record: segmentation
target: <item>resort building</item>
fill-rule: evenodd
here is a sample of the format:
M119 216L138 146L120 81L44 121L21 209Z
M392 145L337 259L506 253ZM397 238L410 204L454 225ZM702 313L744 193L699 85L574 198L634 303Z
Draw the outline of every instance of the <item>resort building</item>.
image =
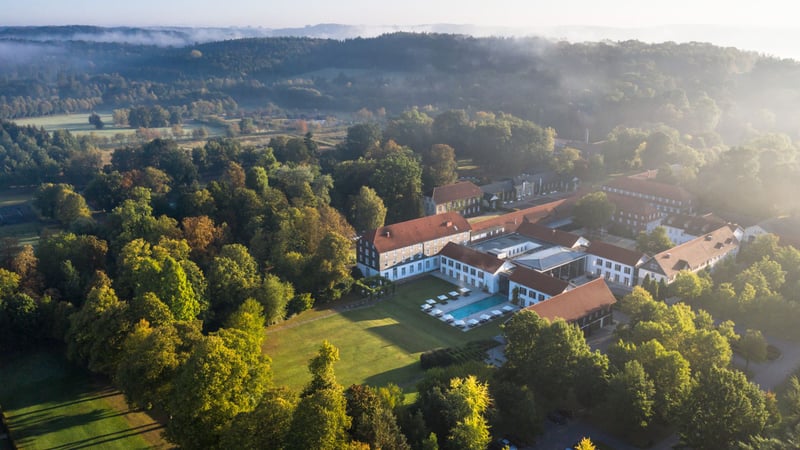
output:
M483 190L471 182L467 181L462 181L452 184L435 187L430 197L426 196L424 200L426 215L434 215L452 211L460 213L463 217L468 217L476 215L480 213L482 209L481 203L483 196Z
M411 277L439 269L439 253L449 242L468 243L470 239L470 224L457 212L449 212L385 226L364 234L358 240L356 246L357 266L365 276L380 275L394 281Z
M636 234L641 232L650 233L661 223L661 219L665 214L657 209L653 204L641 198L627 196L610 192L606 192L607 199L615 205L615 211L612 217L612 221Z
M623 195L629 197L642 199L653 205L659 211L665 215L670 214L688 214L692 212L693 204L692 196L684 189L678 186L643 179L626 177L621 177L610 182L602 187L602 191Z
M669 238L675 245L679 245L706 234L727 224L727 221L710 213L700 216L695 216L680 214L672 215L665 218L660 223L665 229Z
M623 285L627 287L634 287L637 283L637 276L638 268L648 260L647 255L641 252L630 250L610 244L599 241L592 241L590 245L586 248L587 257L586 262L586 272L592 276L605 279L609 282Z
M593 329L600 328L611 323L613 319L612 307L617 301L603 279L597 279L555 296L545 301L534 304L524 309L536 312L539 316L551 321L560 318L566 321L577 325L587 333Z
M480 289L484 289L489 293L497 293L500 289L500 272L506 272L514 266L511 262L501 259L491 254L479 252L467 246L450 242L440 252L440 272L465 284Z
M509 278L509 299L515 303L525 307L547 300L566 291L570 286L568 282L525 267L520 266L515 268Z
M685 270L696 272L707 268L711 268L722 260L730 256L735 256L738 251L743 234L743 230L735 225L728 224L709 233L655 255L639 267L638 281L639 285L647 277L657 282L663 281L668 284L672 282L680 271Z

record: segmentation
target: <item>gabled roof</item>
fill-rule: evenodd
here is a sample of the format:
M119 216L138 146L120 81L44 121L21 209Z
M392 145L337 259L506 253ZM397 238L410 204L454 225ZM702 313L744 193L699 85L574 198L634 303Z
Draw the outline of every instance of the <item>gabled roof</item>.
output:
M537 240L569 248L573 248L578 245L582 239L581 236L526 221L517 228L517 233Z
M519 265L510 276L509 280L524 286L538 291L551 296L555 296L564 292L570 283L559 279Z
M412 245L469 231L471 225L458 213L453 211L385 226L364 234L362 238L373 244L378 252L385 252Z
M631 250L607 243L595 240L587 247L586 252L590 254L621 263L622 264L634 267L646 260L647 256L641 252Z
M649 195L682 201L689 201L693 198L686 190L678 186L642 179L626 177L620 177L608 183L606 186L632 192L636 192Z
M504 228L504 232L513 232L526 220L534 222L550 215L554 213L560 206L566 202L566 198L525 209L509 213L489 219L473 223L472 228L474 232L478 232L493 228Z
M701 216L694 216L682 214L677 214L669 216L662 220L662 225L668 226L681 229L687 233L696 236L707 233L719 228L727 223L724 219L715 216L712 212Z
M556 296L525 308L535 312L541 317L551 321L557 318L561 318L568 322L578 320L595 311L613 305L617 301L602 278L597 279Z
M800 249L800 217L786 216L766 220L759 223L758 224L763 230L779 237L780 243L782 245L790 245Z
M739 241L736 237L735 232L738 226L729 224L707 234L698 237L687 242L655 255L645 263L645 268L652 271L659 272L671 280L680 270L687 270L694 271L705 266L708 261L716 257L725 255L739 246Z
M451 184L435 187L431 196L434 203L438 205L458 200L467 199L476 197L481 198L484 192L476 185L469 181L462 181Z
M480 269L493 274L497 272L503 265L504 261L490 254L480 252L460 244L450 242L438 253L442 256L445 256L463 263Z
M617 212L628 213L634 214L645 217L648 217L654 214L658 214L658 210L649 202L642 198L632 197L611 192L605 192L608 200L614 203Z
M511 191L515 188L511 180L504 180L502 181L498 181L488 184L480 186L480 189L486 194L497 194L502 192Z

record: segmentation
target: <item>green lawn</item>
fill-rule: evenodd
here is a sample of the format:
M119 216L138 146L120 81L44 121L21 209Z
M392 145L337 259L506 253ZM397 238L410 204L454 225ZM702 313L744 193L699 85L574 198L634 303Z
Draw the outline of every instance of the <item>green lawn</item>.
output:
M98 113L105 124L103 130L98 130L88 122L89 113L75 113L15 119L16 123L20 125L32 125L38 127L44 127L46 131L50 132L63 129L69 131L76 136L87 135L93 133L97 136L110 138L119 133L127 135L136 133L136 129L128 127L117 127L114 123L111 113ZM216 126L201 124L191 120L181 126L188 137L194 129L204 126L209 130L209 136L220 136L225 134L225 129ZM159 131L162 136L170 136L171 127L153 128Z
M326 339L340 349L340 360L335 367L338 380L344 386L363 382L377 387L393 381L407 392L415 392L415 385L423 373L419 363L419 354L433 348L459 346L471 340L490 338L500 333L498 320L469 331L464 332L420 311L420 305L428 298L453 290L453 285L433 277L426 277L420 280L398 285L395 295L371 306L328 315L314 316L312 320L304 322L303 314L277 329L268 329L264 350L273 359L274 384L299 389L307 383L310 377L307 370L308 360L314 356L321 342Z
M168 448L159 436L162 425L145 414L128 410L120 393L106 384L93 380L90 374L70 364L56 353L39 352L0 363L2 378L0 385L0 401L8 421L12 437L19 449L68 449L87 448L124 449Z

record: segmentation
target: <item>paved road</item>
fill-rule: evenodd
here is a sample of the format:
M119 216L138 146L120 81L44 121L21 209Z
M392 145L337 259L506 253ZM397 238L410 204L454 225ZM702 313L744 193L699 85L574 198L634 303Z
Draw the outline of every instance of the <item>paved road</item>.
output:
M781 355L777 360L760 363L751 362L748 371L752 375L751 380L758 385L764 390L774 390L779 386L800 367L800 345L795 342L787 341L767 336L768 342L776 347L781 351ZM734 366L743 370L746 364L745 360L738 355L734 355L733 362ZM737 332L744 333L737 329Z

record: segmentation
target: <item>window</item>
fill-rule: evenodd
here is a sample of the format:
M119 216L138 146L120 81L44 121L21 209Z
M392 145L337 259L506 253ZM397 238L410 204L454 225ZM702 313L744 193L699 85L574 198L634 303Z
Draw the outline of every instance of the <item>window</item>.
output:
M621 265L619 264L615 264L614 270L619 271L621 270Z
M406 275L406 269L404 266L401 270L401 275L404 276Z
M629 267L625 267L624 269L624 273L627 274L631 274L631 268Z
M612 267L612 263L610 261L606 261L605 263L605 267L610 269Z
M599 258L596 258L595 261L595 265L600 266L602 266L603 262L603 260Z
M476 269L474 268L470 268L470 275L475 276L476 274Z
M484 272L480 271L479 270L478 275L477 273L478 278L482 280L484 277Z
M539 292L537 297L539 302L540 301L544 301L545 299L545 298L544 294L540 293Z
M457 270L461 270L461 263L456 263L455 265L455 269Z

